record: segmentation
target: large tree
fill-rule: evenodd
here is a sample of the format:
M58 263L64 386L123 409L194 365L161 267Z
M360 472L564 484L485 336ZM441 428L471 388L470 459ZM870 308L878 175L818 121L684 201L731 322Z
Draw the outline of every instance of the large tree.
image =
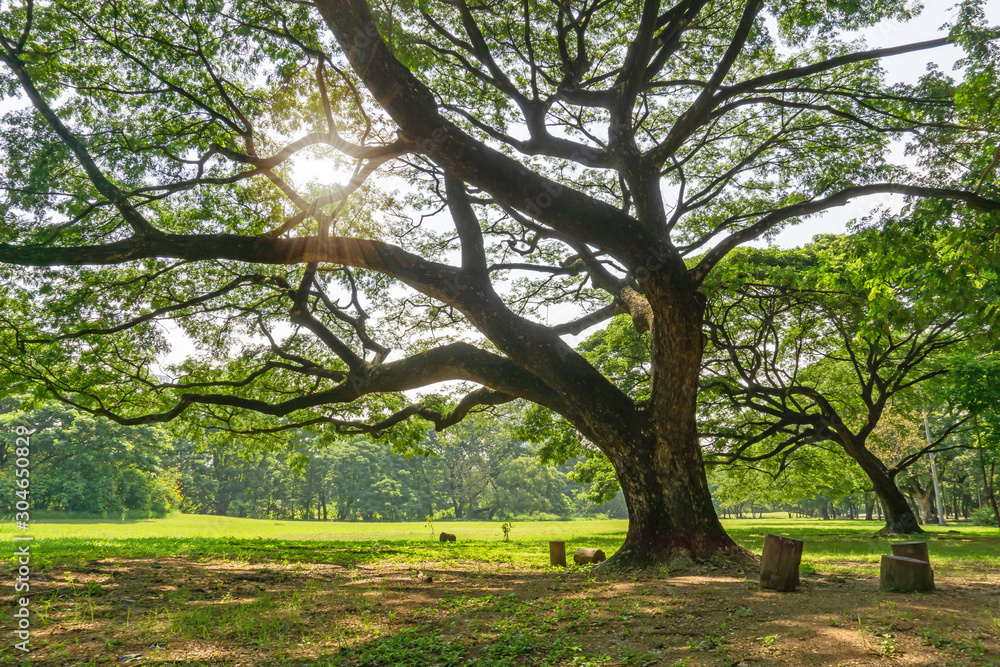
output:
M947 252L940 234L928 232L910 240L909 252L886 255L879 250L885 233L819 237L801 249L768 252L749 248L734 253L715 275L719 282L712 291L706 325L709 341L703 375L703 435L715 455L724 461L755 461L799 455L801 447L831 442L839 446L867 475L885 510L886 534L923 532L896 479L929 453L955 448L949 436L969 419L959 411L927 442L916 420L889 437L907 407L916 412L923 407L919 393L924 383L949 373L950 353L979 334L976 344L985 344L994 318L984 312L995 300L997 255L985 251L987 268L975 270ZM944 291L932 274L945 270L951 285Z
M694 414L702 349L703 281L730 250L802 219L867 196L895 193L936 205L941 219L976 225L1000 209L985 143L993 134L988 123L966 123L954 100L995 90L982 76L996 56L976 3L969 2L951 34L919 43L872 50L845 32L912 15L903 0L859 0L844 3L744 0L502 2L321 0L298 2L23 0L6 4L0 23L1 89L6 99L29 103L4 119L2 364L13 383L22 378L73 404L128 425L176 419L264 436L311 424L353 433L406 433L411 416L426 419L443 429L482 407L524 398L560 414L608 457L617 472L630 512L629 532L613 563L642 565L679 555L701 558L738 550L715 516L702 462ZM562 339L617 313L629 313L637 329L650 332L652 379L648 398L630 398ZM887 85L878 62L886 57L925 52L957 41L970 50L977 85L962 87L933 71L917 86ZM165 320L182 329L200 349L163 381L150 368L167 347ZM458 401L402 393L446 381L463 381L470 390ZM896 141L905 141L933 169L901 169L887 159ZM306 154L323 169L311 183L301 183Z

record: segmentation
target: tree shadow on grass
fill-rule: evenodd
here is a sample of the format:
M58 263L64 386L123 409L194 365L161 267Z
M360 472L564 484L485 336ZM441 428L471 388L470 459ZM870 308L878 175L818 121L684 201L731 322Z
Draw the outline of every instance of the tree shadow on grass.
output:
M250 538L162 537L89 538L62 537L37 539L31 543L32 566L35 572L65 565L74 566L110 559L126 560L183 557L208 560L217 559L252 562L274 561L289 562L324 562L349 566L374 562L403 553L419 550L421 546L380 541L320 541ZM15 567L15 557L7 557L8 567Z

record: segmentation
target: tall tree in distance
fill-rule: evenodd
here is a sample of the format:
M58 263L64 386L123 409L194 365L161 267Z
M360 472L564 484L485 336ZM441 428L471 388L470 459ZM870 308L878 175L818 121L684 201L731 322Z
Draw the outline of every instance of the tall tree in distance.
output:
M734 248L866 195L900 194L945 220L995 221L1000 199L982 154L949 160L995 136L995 127L965 122L953 82L936 72L915 86L885 84L879 60L961 42L982 72L992 66L994 32L970 9L949 35L914 44L875 49L842 37L848 31L913 16L903 0L872 0L816 5L793 0L733 0L512 2L316 0L312 3L59 0L44 4L19 0L0 16L0 91L31 106L7 113L3 132L1 362L7 385L26 381L76 406L129 425L182 418L247 436L274 437L303 426L413 439L413 417L446 428L476 410L522 398L558 414L611 460L629 507L629 533L610 566L646 566L678 557L741 556L714 513L697 434L696 405L703 344L704 281ZM618 313L627 313L638 331L650 332L649 396L632 398L562 340ZM199 350L162 381L150 370L168 348L165 319L183 330ZM935 158L943 173L905 170L887 159L894 140ZM417 401L411 391L447 381L465 383L462 396L427 393ZM297 170L318 160L317 178L309 180Z
M752 249L740 250L716 276L720 283L712 293L706 327L710 344L705 365L704 434L714 455L725 462L740 459L751 461L790 456L804 446L830 442L839 446L866 473L885 510L885 533L904 534L923 532L896 478L929 453L950 447L949 436L969 419L959 413L927 443L917 420L903 420L908 428L899 426L907 401L919 410L919 385L948 373L950 354L990 322L981 317L993 298L988 288L980 299L969 296L983 276L975 270L950 274L956 299L927 288L930 279L919 268L949 264L933 234L924 235L921 264L910 264L916 253L903 257L881 255L877 248L882 235L865 233L854 236L823 236L801 249L768 252Z
M955 367L953 378L954 399L972 415L974 437L976 445L978 462L987 501L993 511L998 526L1000 526L1000 503L998 485L997 464L1000 457L1000 353L995 352L957 357L953 360Z

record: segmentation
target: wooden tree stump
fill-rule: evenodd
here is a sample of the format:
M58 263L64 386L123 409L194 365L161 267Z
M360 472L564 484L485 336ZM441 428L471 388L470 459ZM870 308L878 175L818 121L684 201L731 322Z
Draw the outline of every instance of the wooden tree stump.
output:
M880 586L883 591L916 592L924 592L934 590L933 572L929 562L907 557L883 555L881 561Z
M928 542L924 541L896 543L891 544L892 551L892 555L895 556L915 559L929 563L929 557Z
M590 548L578 548L574 554L574 563L579 564L598 563L606 560L606 556L602 550Z
M457 540L456 535L442 532L439 538L442 543L447 542L456 542Z
M553 565L567 566L565 543L564 541L549 541L550 563Z
M771 534L766 534L761 563L760 585L764 588L788 592L796 590L799 583L799 569L803 545L803 541Z

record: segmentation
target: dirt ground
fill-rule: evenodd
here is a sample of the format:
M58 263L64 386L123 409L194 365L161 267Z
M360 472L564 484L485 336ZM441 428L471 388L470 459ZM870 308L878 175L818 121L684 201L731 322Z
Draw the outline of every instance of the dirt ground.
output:
M4 647L4 664L58 665L99 664L250 665L598 665L766 667L772 665L897 665L901 666L1000 665L1000 574L936 575L937 591L926 594L881 593L875 564L870 572L853 575L803 575L800 591L788 594L758 589L755 573L709 569L677 575L611 577L579 570L527 569L508 565L381 562L365 565L251 563L178 558L161 560L94 560L78 571L49 571L32 584L33 636L29 663Z

